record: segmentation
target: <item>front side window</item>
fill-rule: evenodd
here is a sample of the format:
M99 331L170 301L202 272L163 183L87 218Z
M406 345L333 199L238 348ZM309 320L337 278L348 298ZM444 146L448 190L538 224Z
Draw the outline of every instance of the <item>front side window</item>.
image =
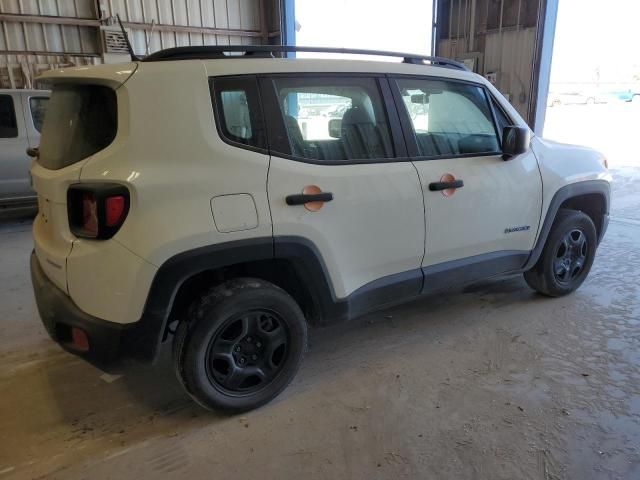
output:
M18 136L18 131L14 106L13 100L10 95L0 95L0 138L13 138Z
M353 78L339 77L333 78L302 77L298 78L275 78L276 96L284 122L289 144L290 152L281 152L312 160L327 161L344 161L362 159L386 159L394 156L389 125L376 80L372 78Z
M59 169L80 161L104 149L112 143L116 136L118 127L117 116L117 100L115 91L107 86L62 84L54 87L47 108L46 117L43 122L38 162L47 169Z
M453 156L458 155L495 153L499 151L499 143L487 97L481 87L460 83L429 79L398 79L397 83L407 114L410 118L416 140L419 156Z
M31 97L29 101L30 106L30 110L33 122L34 128L41 133L44 120L45 109L48 102L48 97Z
M238 144L253 148L266 149L266 135L260 107L256 78L248 75L243 77L222 77L212 79L211 83L219 131L223 139Z

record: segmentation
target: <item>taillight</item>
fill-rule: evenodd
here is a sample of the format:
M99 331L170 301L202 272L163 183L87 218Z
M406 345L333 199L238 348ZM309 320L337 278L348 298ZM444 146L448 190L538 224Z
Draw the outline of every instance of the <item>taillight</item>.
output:
M122 225L128 213L129 207L129 192L126 187L118 184L79 184L70 186L67 196L67 205L70 230L76 236L85 238L106 239L112 237Z
M105 222L108 227L113 227L117 225L121 222L125 208L125 197L122 195L115 195L106 198L105 203L105 207L106 213L105 217Z
M97 208L95 196L92 192L82 192L82 219L81 226L83 231L86 236L97 237L98 233L98 225Z

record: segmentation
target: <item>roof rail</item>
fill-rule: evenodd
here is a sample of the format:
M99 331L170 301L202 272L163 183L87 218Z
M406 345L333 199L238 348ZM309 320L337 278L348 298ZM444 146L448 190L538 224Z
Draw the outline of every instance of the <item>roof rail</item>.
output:
M425 56L407 53L360 49L279 45L219 45L215 46L194 46L176 47L158 51L141 60L145 62L195 59L219 59L224 58L263 57L272 58L274 53L297 52L330 53L396 57L403 58L403 63L422 64L427 61L432 65L459 69L464 70L469 70L464 64L446 58L434 56ZM227 55L235 52L244 53L244 55Z

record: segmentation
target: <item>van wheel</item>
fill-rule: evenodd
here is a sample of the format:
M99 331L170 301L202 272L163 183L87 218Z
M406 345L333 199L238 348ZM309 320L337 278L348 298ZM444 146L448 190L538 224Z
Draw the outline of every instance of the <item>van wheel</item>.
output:
M256 408L272 400L290 383L301 365L307 342L307 325L301 309L291 296L277 286L262 280L245 278L232 280L212 289L190 307L187 319L180 323L174 339L173 358L176 374L190 396L204 408L238 412Z
M597 244L597 237L595 227L590 217L582 212L574 210L563 209L559 211L550 232L539 260L532 269L524 273L524 277L528 285L535 290L547 296L556 297L568 294L576 290L586 278L590 270L595 256Z

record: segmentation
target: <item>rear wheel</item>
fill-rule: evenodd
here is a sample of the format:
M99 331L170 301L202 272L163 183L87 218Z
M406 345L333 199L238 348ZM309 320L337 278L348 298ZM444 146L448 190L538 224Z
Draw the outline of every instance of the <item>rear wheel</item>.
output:
M306 346L307 330L303 314L296 302L283 290L268 282L255 279L235 279L213 289L191 305L187 319L180 324L174 340L174 366L178 377L189 394L205 408L232 411L245 411L263 405L279 394L293 379L301 363Z
M582 212L573 210L560 210L557 215L548 237L541 255L535 266L524 274L524 278L530 287L542 294L555 297L565 295L574 291L581 285L588 275L594 259L597 245L597 237L595 227L590 217Z

